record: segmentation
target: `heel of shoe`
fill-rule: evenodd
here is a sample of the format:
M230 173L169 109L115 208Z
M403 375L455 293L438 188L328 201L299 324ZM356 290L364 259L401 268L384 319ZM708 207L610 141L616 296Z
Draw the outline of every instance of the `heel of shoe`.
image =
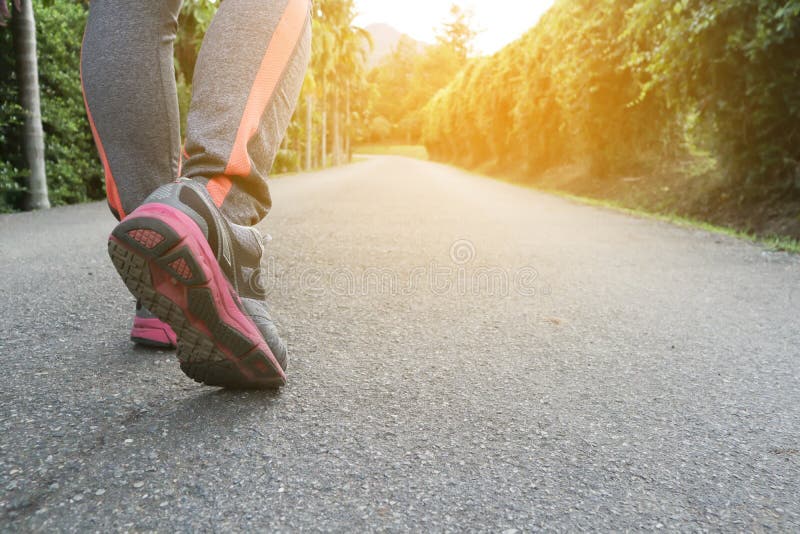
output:
M153 313L172 327L180 341L179 358L186 374L206 384L242 388L281 387L286 381L285 374L252 320L244 314L240 300L219 266L200 228L187 216L174 207L158 204L148 204L138 209L115 228L109 240L109 252L117 270L132 293Z

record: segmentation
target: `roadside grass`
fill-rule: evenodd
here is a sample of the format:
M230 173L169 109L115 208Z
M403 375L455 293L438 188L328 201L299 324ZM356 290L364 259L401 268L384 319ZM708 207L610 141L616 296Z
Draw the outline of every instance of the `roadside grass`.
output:
M683 227L700 229L712 233L741 239L760 244L772 250L800 254L800 240L784 236L761 236L727 227L716 225L703 221L672 214L662 214L626 207L614 201L581 196L568 193L561 190L529 186L533 189L574 201L582 204L605 208L635 216L668 222Z
M429 160L428 154L426 148L421 145L391 145L369 144L356 147L354 151L356 155L389 155L400 156L423 160Z

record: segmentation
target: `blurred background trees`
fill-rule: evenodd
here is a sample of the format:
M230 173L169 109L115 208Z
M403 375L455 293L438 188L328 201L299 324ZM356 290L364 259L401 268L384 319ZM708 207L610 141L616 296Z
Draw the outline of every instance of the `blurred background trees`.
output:
M367 143L425 144L432 158L511 175L547 185L545 178L562 169L572 169L571 191L595 196L619 190L620 179L649 194L645 207L662 211L683 203L701 214L708 205L738 211L770 210L781 202L800 205L800 0L559 0L528 33L491 56L479 56L471 46L475 33L470 13L455 5L441 25L435 43L420 43L382 24L365 29L355 26L356 0L315 0L312 59L298 107L273 167L277 173L349 162L354 146ZM54 205L102 198L102 176L84 115L78 74L80 43L89 3L78 0L33 0L39 43L39 76L49 194ZM0 211L24 208L28 173L22 142L24 119L16 76L11 32L1 29L0 40L0 94ZM219 0L184 0L176 46L175 61L183 126L190 100L192 75L200 44L218 6Z
M388 55L369 73L368 81L374 85L373 101L368 103L368 116L377 130L368 130L366 141L377 142L393 141L408 144L420 143L424 116L424 107L437 91L445 87L467 63L472 51L472 41L476 34L472 27L471 14L453 4L449 19L441 25L435 45L424 45L405 36L401 37L392 53ZM391 130L386 136L385 129L386 121L391 125Z
M711 2L680 0L667 5L656 0L639 0L628 13L627 27L622 37L628 44L629 60L644 96L655 95L664 99L673 112L686 115L697 112L700 122L700 135L721 162L732 186L793 185L800 189L800 34L800 0L722 0Z
M303 164L308 151L311 167L349 161L354 140L362 140L367 127L362 118L366 111L365 102L373 102L372 88L366 77L366 59L370 49L370 37L364 30L354 26L355 9L353 0L315 0L314 5L314 37L312 62L297 111L274 164L274 172L297 171ZM51 204L57 205L103 199L105 195L102 173L85 115L80 85L80 48L88 10L88 2L83 0L26 0L36 13L36 34L38 38L38 67L47 182ZM12 30L0 27L0 138L0 212L26 208L30 168L24 152L25 118L16 71ZM175 63L183 132L191 97L191 80L202 39L219 5L219 0L184 0L175 48Z
M534 175L562 165L583 162L593 180L616 176L653 174L679 160L700 154L717 162L729 188L752 195L773 191L796 196L800 181L800 0L725 0L710 2L699 0L559 0L528 34L489 58L476 59L433 99L425 110L424 142L435 159L500 169L513 169Z
M103 195L102 170L98 164L90 130L85 117L79 75L80 48L83 28L86 17L86 7L80 2L48 2L33 0L31 4L36 15L36 34L38 38L38 71L42 123L45 141L44 154L50 202L54 204L74 203L99 198ZM0 28L0 106L0 212L26 207L30 169L25 156L25 113L22 107L12 33L9 28Z

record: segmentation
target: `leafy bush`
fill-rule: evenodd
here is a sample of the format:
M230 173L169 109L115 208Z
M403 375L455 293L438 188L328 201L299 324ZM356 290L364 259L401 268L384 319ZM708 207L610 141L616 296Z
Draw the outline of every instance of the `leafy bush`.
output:
M46 157L50 200L53 205L81 202L92 199L101 199L105 197L102 168L99 162L88 122L86 118L80 80L80 54L83 30L87 15L86 6L75 3L51 3L49 8L40 0L36 2L37 12L37 34L39 38L39 62L43 123L46 139Z
M424 141L432 157L472 165L493 164L500 167L514 167L526 173L540 173L554 166L587 161L594 177L654 172L664 162L683 157L693 144L711 148L735 187L758 184L762 189L800 185L800 95L800 2L793 0L722 0L714 3L701 0L559 0L530 32L492 57L474 61L430 101L425 112Z
M10 75L0 78L0 212L11 211L21 204L23 191L22 182L24 175L24 160L21 149L19 133L23 120L23 111L18 103L16 83L16 79L14 75L14 66L10 28L0 28L0 58L0 71Z
M661 90L676 112L697 108L705 124L705 133L724 165L733 184L749 186L800 185L800 89L800 2L793 0L722 0L711 2L688 0L666 3L659 0L639 0L629 13L630 23L625 38L636 45L630 63L638 67L645 95Z
M37 24L37 39L42 116L46 147L45 155L50 201L55 205L102 199L105 195L102 167L99 162L84 108L80 82L80 49L88 11L87 3L81 1L55 2L44 0L33 0ZM26 174L21 142L23 111L18 104L17 82L14 73L14 58L10 30L0 27L0 70L13 74L0 78L0 211L11 211L22 207ZM200 41L218 4L202 0L186 0L181 16L181 28L176 49L183 126L191 92L191 78Z
M80 83L80 47L87 14L87 8L81 3L33 0L37 21L38 52L42 118L46 144L45 157L50 200L53 205L78 202L105 197L101 170L84 109ZM21 144L22 109L18 105L17 83L15 74L0 79L0 174L0 210L20 209L26 173ZM14 73L14 62L10 31L0 28L0 71Z
M272 167L272 173L281 173L296 172L301 168L300 161L300 156L296 151L283 148L277 151L275 160Z
M0 212L11 211L21 204L24 190L21 184L21 180L24 175L23 171L19 168L23 165L17 132L22 122L22 110L13 98L17 95L9 91L8 84L0 82L0 155L0 206ZM0 54L0 69L8 69L7 63L2 60L6 58ZM2 34L0 34L0 46L3 46Z
M475 164L490 162L501 167L515 166L528 173L535 173L575 160L588 160L595 175L603 176L634 171L659 146L658 139L670 130L667 121L657 120L664 105L654 95L639 99L640 88L632 70L624 64L629 46L617 38L624 29L625 12L634 0L562 0L553 7L533 30L492 57L475 61L429 104L425 129L425 141L434 156Z

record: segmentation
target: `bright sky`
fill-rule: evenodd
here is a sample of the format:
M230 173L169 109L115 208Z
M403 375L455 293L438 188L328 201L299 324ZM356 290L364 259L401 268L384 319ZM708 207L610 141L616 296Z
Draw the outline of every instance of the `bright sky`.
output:
M356 6L359 13L356 23L361 27L374 23L385 23L418 40L430 43L434 42L436 30L448 16L450 6L454 3L466 8L470 8L474 14L473 23L476 30L480 31L475 43L477 50L484 53L493 53L520 36L537 22L540 16L553 4L555 0L356 0Z

